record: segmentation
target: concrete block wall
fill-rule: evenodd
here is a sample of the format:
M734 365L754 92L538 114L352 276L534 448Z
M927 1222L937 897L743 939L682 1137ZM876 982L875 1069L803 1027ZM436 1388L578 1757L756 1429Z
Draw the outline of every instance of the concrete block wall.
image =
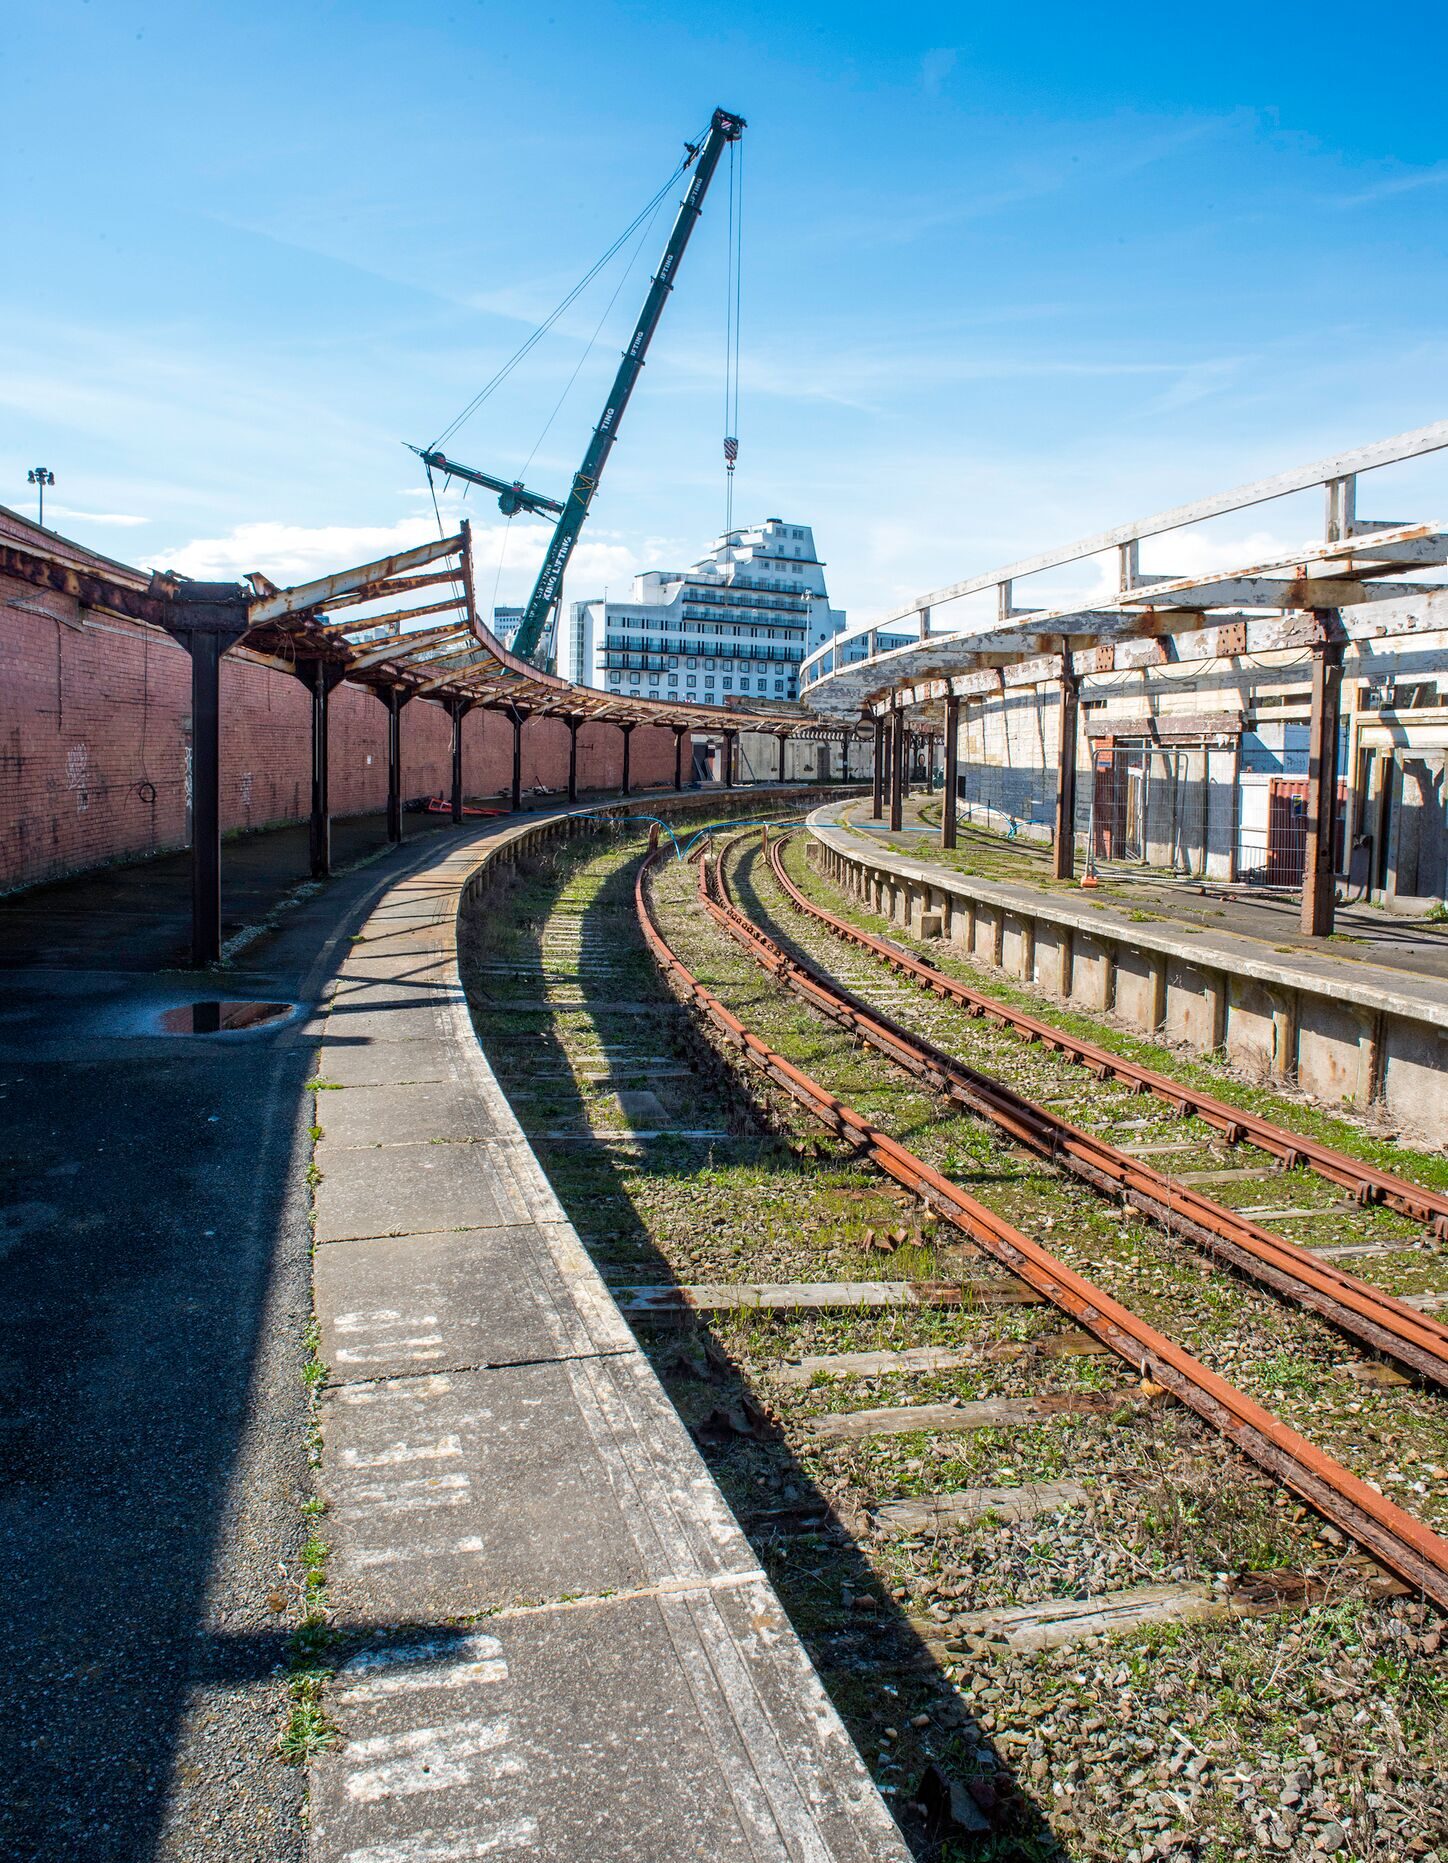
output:
M69 597L0 579L0 891L118 860L186 846L190 791L190 666L185 651L159 630L84 610ZM299 680L238 650L223 660L221 769L223 830L248 830L306 819L310 795L310 696ZM343 684L331 696L329 736L332 810L340 817L386 806L387 720L383 703L365 688ZM442 707L419 698L402 711L403 794L411 799L451 790L451 723ZM477 708L463 722L465 786L471 796L502 795L512 783L512 725L505 715ZM563 791L567 781L568 731L561 719L530 719L522 731L523 790ZM622 735L615 726L590 723L579 731L578 777L581 791L617 788L622 775ZM639 787L672 783L675 744L671 730L640 727L631 738L631 782Z

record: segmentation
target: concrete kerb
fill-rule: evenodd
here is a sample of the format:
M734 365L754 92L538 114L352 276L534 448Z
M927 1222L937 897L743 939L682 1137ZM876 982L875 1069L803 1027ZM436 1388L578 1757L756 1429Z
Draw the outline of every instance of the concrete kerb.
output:
M1161 1037L1199 1052L1219 1052L1244 1071L1294 1083L1317 1100L1363 1109L1376 1101L1404 1131L1438 1146L1448 1141L1448 984L1317 953L1268 954L1259 940L1221 931L1186 933L1013 884L967 877L866 841L838 822L836 803L813 810L807 822L831 878L870 910L909 930L928 909L938 920L943 944L1089 1014L1112 1015L1137 1032Z
M427 954L366 935L389 924L400 894L431 894L449 931L499 869L573 832L599 807L497 824L407 877L380 899L360 941L379 961L362 973L348 960L324 1028L319 1074L356 1083L319 1096L316 1313L332 1378L321 1405L330 1601L339 1629L368 1639L329 1689L341 1743L311 1761L313 1857L463 1856L520 1847L541 1858L676 1858L682 1850L725 1858L906 1859L906 1847L729 1509L532 1154L475 1036L457 973L456 942ZM422 957L436 994L420 1003L409 975Z

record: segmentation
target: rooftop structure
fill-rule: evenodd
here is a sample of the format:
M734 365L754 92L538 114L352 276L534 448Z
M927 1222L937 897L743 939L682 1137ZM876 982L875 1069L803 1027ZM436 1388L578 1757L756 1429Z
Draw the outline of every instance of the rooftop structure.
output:
M798 697L798 668L805 655L844 629L844 612L831 607L811 527L770 517L762 525L726 532L703 559L684 571L649 570L635 578L628 600L591 599L573 604L567 663L575 682L625 697L727 703L738 694L788 701Z

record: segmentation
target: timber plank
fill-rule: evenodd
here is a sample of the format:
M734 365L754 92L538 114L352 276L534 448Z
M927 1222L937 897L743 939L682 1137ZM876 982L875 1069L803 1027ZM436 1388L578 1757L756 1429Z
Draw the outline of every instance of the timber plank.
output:
M984 1428L1030 1425L1063 1415L1108 1415L1141 1392L1133 1388L1110 1392L1077 1392L1016 1399L992 1399L954 1404L906 1405L820 1415L807 1419L805 1423L815 1440L858 1440L869 1437L917 1432L967 1432Z

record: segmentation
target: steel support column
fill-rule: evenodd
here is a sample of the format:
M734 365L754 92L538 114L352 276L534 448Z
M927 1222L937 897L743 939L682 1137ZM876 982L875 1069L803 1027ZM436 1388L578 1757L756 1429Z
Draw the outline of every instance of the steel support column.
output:
M191 816L192 890L192 958L198 967L220 959L221 931L221 846L219 788L219 671L225 643L216 633L197 633L185 637L191 661L192 723L192 786Z
M464 819L463 807L464 799L463 722L472 707L472 700L454 699L447 704L452 726L451 753L451 819L454 824L461 824Z
M945 700L945 722L943 756L943 791L941 849L954 849L957 845L958 765L960 700L952 696Z
M820 741L817 781L826 784L830 781L830 740L826 738Z
M1344 644L1341 639L1321 639L1313 651L1308 761L1308 784L1301 929L1308 936L1327 936L1333 931L1335 916L1334 853L1338 779L1338 750ZM1322 634L1340 631L1340 621L1336 611L1323 611L1315 616Z
M777 777L778 783L783 784L786 780L786 750L787 740L782 734L778 740L778 754Z
M521 757L522 739L522 730L527 714L518 712L515 708L510 708L513 738L510 795L510 807L513 812L519 812L521 808L522 786L521 781L522 761Z
M1069 647L1064 647L1058 693L1058 747L1053 859L1053 875L1057 880L1073 879L1079 718L1079 679L1073 668Z
M401 754L400 713L412 694L391 687L383 696L388 712L388 766L387 831L389 842L400 843L403 838L401 780Z
M630 795L630 777L631 737L636 725L626 722L619 727L622 734L622 761L621 794L625 796Z
M724 742L723 773L724 787L734 787L734 758L736 738L737 734L727 730L723 735Z
M682 757L682 748L684 739L688 734L686 729L675 726L674 731L674 758L673 787L676 793L683 790Z
M903 819L903 802L906 783L905 761L906 753L904 720L902 712L896 708L892 717L891 740L889 812L889 826L892 831L900 831Z
M250 591L243 585L181 581L173 598L165 602L159 624L187 651L191 664L192 732L191 759L191 956L197 968L219 960L221 949L220 698L220 664L225 652L248 631Z
M567 720L569 735L569 752L567 786L567 800L574 803L577 799L577 744L578 732L583 720L576 716L569 716Z
M934 733L926 733L921 740L924 748L924 787L927 795L934 795Z
M877 716L874 721L873 777L871 818L879 821L883 817L886 770L886 749L887 727L883 717Z
M329 729L330 693L342 678L342 670L319 661L311 663L307 670L306 679L311 692L311 786L309 832L310 871L313 878L329 877L331 871L329 776Z

